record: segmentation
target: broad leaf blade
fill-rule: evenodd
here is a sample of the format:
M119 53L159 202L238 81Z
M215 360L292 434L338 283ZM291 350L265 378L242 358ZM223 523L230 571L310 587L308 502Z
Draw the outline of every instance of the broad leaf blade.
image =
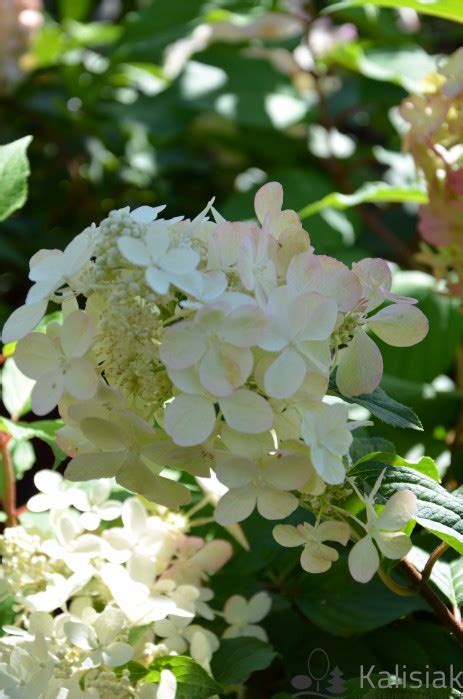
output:
M253 672L267 668L273 661L275 653L270 645L256 638L246 637L245 638L227 639L222 641L219 649L214 655L211 666L214 676L224 687L244 683Z
M428 199L425 191L415 187L411 188L391 186L384 182L372 182L364 185L352 194L343 194L339 192L335 192L331 193L319 200L304 207L299 213L302 220L314 215L327 208L331 208L342 210L361 204L368 203L399 203L410 202L422 204L426 203Z
M367 5L371 5L388 8L409 8L422 13L454 21L463 23L463 3L459 0L435 0L430 2L427 0L344 0L329 7L326 11L331 12L358 7L364 7Z
M151 663L148 674L145 675L144 682L151 683L158 683L162 669L169 669L176 676L177 684L176 699L206 699L214 695L222 692L222 687L197 663L192 658L185 656L164 656L157 659Z
M26 153L27 148L32 139L32 136L27 136L6 145L0 146L0 221L3 221L15 211L23 206L27 197L27 179L30 173L29 165Z
M417 497L417 513L415 517L416 522L450 545L461 554L463 554L463 500L448 492L434 480L414 469L404 466L392 466L378 461L360 462L350 471L350 475L365 481L370 485L374 483L382 472L386 470L379 492L385 499L389 499L394 493L403 490L411 490Z

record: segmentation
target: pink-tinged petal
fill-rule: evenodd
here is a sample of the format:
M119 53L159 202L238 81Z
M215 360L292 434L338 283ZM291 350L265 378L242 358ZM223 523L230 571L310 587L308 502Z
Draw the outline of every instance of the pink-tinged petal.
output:
M165 412L164 423L164 427L166 431L172 438L175 443L180 446L192 446L203 443L211 434L215 426L216 416L213 402L204 396L181 394L168 404Z
M219 268L228 268L236 265L240 256L241 245L250 228L249 224L238 222L224 222L216 227L211 236L209 250L208 266L212 269Z
M68 357L75 358L83 357L89 350L92 344L94 331L93 323L89 315L80 310L76 310L67 317L64 322L60 332L60 339L64 354Z
M265 391L270 396L276 398L287 398L291 396L299 389L303 382L307 369L305 361L298 352L291 348L286 348L268 368L265 373L264 380Z
M307 291L317 291L322 281L322 270L320 262L320 256L314 255L312 251L308 251L295 255L290 261L287 272L287 282L289 287L296 293L303 293Z
M337 303L331 299L314 292L307 292L297 297L297 307L304 308L304 325L300 329L297 336L297 341L309 341L326 340L330 336L335 326L338 313Z
M268 323L265 313L256 306L250 305L239 307L228 314L221 330L221 335L225 341L238 347L250 347L258 344L264 336Z
M6 344L23 338L29 333L35 329L42 319L47 309L48 301L44 300L38 302L24 305L19 307L11 314L3 327L2 334L2 341Z
M359 329L348 347L342 350L336 376L336 383L341 393L347 397L371 393L380 383L383 371L383 362L381 353L375 343L366 334L363 330Z
M272 428L274 417L273 412L268 402L261 396L247 389L238 389L234 394L220 399L219 404L227 424L234 429L240 432L252 434L256 434L267 431Z
M352 270L362 285L362 297L368 301L367 308L368 311L372 310L382 304L384 300L384 292L390 292L392 283L392 274L386 261L380 258L366 258L352 265Z
M43 374L57 369L61 358L60 354L51 340L47 335L34 332L19 341L16 347L14 357L17 368L26 376L32 379L39 379Z
M349 555L348 562L350 572L353 578L358 582L363 583L367 583L373 578L379 567L380 561L378 552L370 536L366 536L354 545Z
M320 294L325 295L335 300L340 311L346 312L354 308L359 302L362 296L362 286L360 282L353 272L345 265L341 262L333 258L326 256L318 256L317 258L320 264L322 273L322 279L316 290Z
M40 376L35 385L32 391L31 398L33 412L38 415L45 415L55 408L63 393L64 387L64 382L62 374L55 369Z
M215 510L215 518L217 522L223 526L228 526L244 520L252 514L256 504L256 495L255 490L251 487L247 486L245 487L231 490L220 499Z
M177 248L168 251L159 261L159 265L165 270L175 274L182 275L191 272L195 270L200 260L200 258L197 252L191 249L183 248Z
M244 348L234 347L224 343L224 344L209 348L203 356L199 366L199 374L201 382L205 389L213 395L222 397L231 395L235 389L244 384L251 372L253 364L253 356L251 350Z
M148 266L151 261L148 249L145 243L141 240L127 236L123 236L118 239L117 244L120 252L127 261L138 266Z
M73 360L68 366L64 378L64 386L66 391L75 398L79 400L88 400L94 397L98 388L99 382L99 377L92 363L88 360L84 358L78 358Z
M165 331L160 349L160 357L163 363L168 367L176 370L189 368L195 364L200 360L206 349L205 341L201 334L192 324L185 322L181 322L169 328Z
M404 532L377 532L374 536L376 542L382 554L388 558L394 560L398 560L404 558L410 551L412 547L412 543L409 537Z
M381 310L369 319L369 327L374 332L386 343L398 347L406 347L414 345L424 339L428 332L429 328L429 324L427 318L416 306L406 303L393 304Z
M407 490L403 490L396 493L389 499L377 520L376 527L380 529L395 531L401 529L406 525L409 520L413 518L416 512L417 502L417 496L411 491Z
M223 567L230 559L233 553L233 548L229 541L221 539L216 539L206 543L198 552L194 554L190 560L192 564L208 574L213 574Z
M262 224L267 216L268 216L272 219L277 217L281 212L283 201L283 189L280 183L274 182L269 182L260 188L255 195L254 204L257 217L260 223Z

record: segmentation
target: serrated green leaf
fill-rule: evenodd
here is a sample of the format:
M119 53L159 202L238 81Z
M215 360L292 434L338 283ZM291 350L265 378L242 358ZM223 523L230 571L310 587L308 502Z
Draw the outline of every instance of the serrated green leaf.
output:
M352 404L356 404L366 408L375 416L387 424L397 427L419 430L423 429L422 425L418 417L411 408L403 405L389 396L384 390L378 387L370 394L364 394L350 398L343 396L337 389L334 375L330 380L330 385L329 390L331 394L340 397L346 402Z
M159 681L160 673L163 669L168 669L176 676L177 684L176 699L206 699L211 696L222 692L222 687L197 663L192 658L185 656L164 656L157 659L151 663L148 674L145 675L144 681L148 683L155 683Z
M374 452L381 452L394 453L395 448L393 443L380 437L354 437L350 450L350 456L354 464L363 457Z
M395 454L380 452L372 452L361 457L354 465L354 469L359 464L367 462L379 462L385 465L387 464L393 466L404 466L416 470L426 476L437 482L440 482L440 478L439 471L436 464L432 458L426 456L421 458L416 462L409 461Z
M314 215L327 208L331 208L343 210L360 204L369 203L401 203L410 202L422 204L427 202L428 199L425 191L415 187L409 188L392 186L384 182L372 182L364 185L352 194L343 194L339 192L335 192L331 193L319 200L309 204L299 211L299 215L302 220Z
M26 153L27 148L32 140L32 136L27 136L0 147L0 221L3 221L15 211L23 206L27 197L27 179L30 173L29 165Z
M415 517L416 522L450 545L461 554L463 554L463 500L453 495L447 491L434 480L414 469L404 466L398 467L376 461L358 463L349 474L372 485L383 471L386 470L379 492L380 495L387 499L400 490L411 490L417 497L417 513Z
M226 639L222 641L219 649L214 655L211 665L214 676L223 686L238 685L246 681L253 672L269 667L275 656L273 648L267 643L252 637L245 637L234 639Z
M325 10L331 12L358 7L363 7L370 5L387 8L409 8L421 13L443 18L457 22L463 22L463 5L460 0L361 0L344 0L331 6Z

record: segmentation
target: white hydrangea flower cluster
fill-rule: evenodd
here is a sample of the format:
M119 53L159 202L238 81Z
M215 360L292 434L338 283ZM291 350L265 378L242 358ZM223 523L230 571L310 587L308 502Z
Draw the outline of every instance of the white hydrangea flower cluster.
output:
M347 405L326 400L330 376L336 371L337 388L346 398L374 391L384 371L381 354L367 330L393 346L404 347L417 343L427 334L428 322L413 299L393 294L391 271L383 259L365 259L348 267L336 259L316 254L296 212L283 209L282 185L272 182L263 186L254 197L257 222L226 222L212 207L212 201L194 220L160 218L163 207L113 210L107 219L78 235L64 250L41 250L30 261L30 278L34 283L23 306L14 312L3 329L4 342L18 341L14 357L20 370L35 381L31 405L39 416L58 405L66 426L58 433L59 444L72 458L65 474L70 481L114 477L119 484L171 509L189 502L190 492L182 483L163 476L165 467L179 469L202 479L213 473L225 490L216 507L216 520L226 526L245 520L255 508L269 520L286 519L298 506L344 485L354 423L348 421ZM63 324L49 323L45 332L31 332L42 319L50 301L62 305ZM328 529L313 536L307 528L298 532L298 542L329 539L344 543L346 531ZM316 569L308 553L304 553L305 569Z
M187 533L193 520L157 506L150 506L149 511L138 497L129 497L123 501L110 499L114 483L102 481L83 485L66 482L57 472L41 471L34 478L40 492L28 502L28 511L45 513L46 524L7 528L0 538L1 553L0 586L3 597L14 597L15 625L6 626L0 641L0 695L14 699L107 699L137 697L141 699L173 699L176 695L176 677L169 669L162 670L160 683L145 681L142 672L134 676L126 665L131 660L147 669L157 658L172 655L189 655L209 673L212 655L219 648L219 638L206 627L217 615L225 620L224 638L247 636L267 637L258 624L270 610L271 600L266 592L257 593L249 602L238 596L230 598L222 612L211 608L212 594L207 577L222 567L232 555L231 545L223 539L209 542Z

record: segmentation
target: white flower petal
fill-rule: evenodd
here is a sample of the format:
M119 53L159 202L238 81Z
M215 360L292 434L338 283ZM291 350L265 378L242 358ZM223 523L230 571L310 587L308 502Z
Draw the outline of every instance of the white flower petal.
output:
M244 487L231 490L220 499L216 507L214 516L217 522L223 526L227 526L245 520L254 510L256 503L256 494L253 488L246 486Z
M63 375L54 370L43 374L37 381L32 391L31 397L32 407L35 414L40 415L45 415L55 408L59 401L64 391L64 384Z
M200 258L197 252L189 248L177 248L170 250L159 259L159 265L168 272L175 274L182 275L194 271L199 263Z
M50 338L46 334L34 332L19 341L16 347L14 358L17 368L25 375L32 379L38 379L44 374L48 372L57 370L60 360L60 355Z
M251 623L258 623L269 613L272 605L272 600L270 595L266 592L260 592L256 594L249 600L248 605L247 621Z
M234 394L220 399L219 404L228 425L239 432L254 434L267 431L272 427L274 418L272 410L267 401L259 395L247 389L238 389Z
M319 574L325 572L330 569L332 563L338 560L339 555L334 548L324 545L318 545L317 548L313 548L309 543L304 548L300 558L301 566L304 570L312 574Z
M259 488L257 492L257 508L262 517L269 520L284 519L297 509L299 505L299 499L291 493L281 491L271 487Z
M371 330L386 343L398 347L406 347L414 345L423 340L428 333L429 325L427 318L416 306L406 303L393 304L381 310L369 319L368 323Z
M151 264L151 260L148 249L145 243L138 239L127 236L123 236L118 239L117 244L120 252L127 261L138 266L148 266Z
M164 427L166 431L172 438L175 443L180 446L192 446L203 443L211 434L215 426L216 416L213 402L204 396L181 394L167 405L164 418Z
M374 537L383 555L393 560L403 559L410 551L412 547L412 543L409 537L404 532L377 532Z
M264 376L264 384L266 393L270 396L276 398L287 398L293 395L299 389L303 382L307 370L306 363L299 353L288 346L275 360L267 369Z
M378 552L370 536L366 536L356 543L350 552L348 560L349 569L352 576L357 582L366 583L372 579L379 567L380 561Z
M32 303L21 306L14 311L9 317L3 327L2 334L2 342L6 344L12 342L19 340L35 329L42 319L47 309L48 300L41 300L35 303Z
M124 665L132 658L134 651L130 645L124 642L112 642L106 649L102 651L105 664L109 667L116 667Z
M97 391L99 383L99 378L91 361L85 358L78 358L72 360L67 367L64 377L64 383L65 389L70 395L79 400L88 400L94 397Z
M407 490L403 490L394 494L388 501L379 516L377 522L377 528L380 529L395 531L400 529L406 525L409 520L413 518L416 512L417 502L417 496L411 491Z
M306 544L305 539L299 531L298 528L292 525L287 525L279 524L274 527L273 534L274 539L283 547L296 547Z
M148 517L147 513L143 505L138 498L131 497L125 500L122 506L121 514L123 523L129 534L132 539L136 540L141 537L145 530Z
M363 330L359 329L348 347L341 350L339 363L336 376L336 382L341 393L347 397L370 393L378 387L383 373L383 362L381 353L375 343L366 334Z
M260 188L255 195L254 204L255 209L258 220L262 225L267 215L274 219L280 214L283 203L283 189L280 183L276 182L269 182Z
M89 315L80 310L76 310L66 317L60 332L60 340L65 356L72 358L78 358L82 357L88 352L92 345L94 330L93 323Z
M152 207L144 205L137 208L130 212L130 217L136 222L140 224L145 224L150 223L157 218L157 215L165 209L167 205L161 205L157 207Z
M214 396L229 396L235 389L244 384L251 372L253 364L253 356L251 350L245 348L235 347L224 343L210 348L205 353L201 360L199 367L199 374L201 382L205 389Z
M168 293L172 279L170 275L158 268L154 267L148 267L145 273L145 277L148 284L155 292L161 295L164 295Z

